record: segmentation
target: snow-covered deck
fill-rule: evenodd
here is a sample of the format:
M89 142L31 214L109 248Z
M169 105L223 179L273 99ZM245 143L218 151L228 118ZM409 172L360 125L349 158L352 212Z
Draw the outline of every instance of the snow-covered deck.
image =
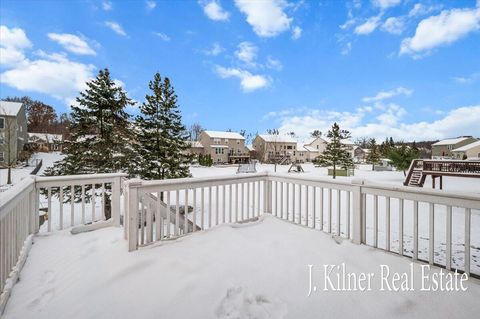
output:
M317 291L309 295L309 264L317 269L315 283L322 287L321 269L324 265L345 263L349 273L373 272L379 275L379 265L389 265L392 272L409 272L411 260L362 245L355 245L346 240L337 243L330 235L283 221L267 214L257 222L239 225L225 224L203 232L198 232L173 241L162 242L133 252L127 252L122 228L113 227L73 236L67 231L37 236L22 273L21 281L15 286L4 315L6 319L21 318L290 318L365 318L372 317L395 318L475 318L480 311L480 286L477 280L471 279L467 282L468 290L464 292L423 292L419 291L393 292L379 291L380 280L372 280L372 291L361 292ZM419 282L420 264L414 263L415 282ZM438 273L440 268L433 267Z

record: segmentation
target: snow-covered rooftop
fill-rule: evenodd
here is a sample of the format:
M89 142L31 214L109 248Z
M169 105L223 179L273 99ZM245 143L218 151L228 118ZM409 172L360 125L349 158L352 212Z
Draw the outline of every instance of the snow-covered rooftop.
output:
M283 221L267 214L258 222L243 224L226 224L173 241L165 242L132 252L127 252L122 228L112 227L72 236L67 230L46 236L37 236L21 274L21 279L15 286L4 315L5 319L21 318L25 319L62 318L76 319L93 318L171 318L256 318L260 319L301 318L407 318L475 318L480 310L480 286L474 279L466 282L468 291L462 292L422 292L418 286L414 291L380 292L380 265L388 265L390 273L409 274L412 264L415 281L420 282L422 264L362 245L355 245L346 240L334 239L330 235ZM314 285L323 288L323 265L340 265L345 262L347 273L375 273L370 291L325 291L319 289L308 296L310 279L308 265L312 265ZM432 266L432 272L438 274L440 269Z
M244 140L245 138L240 134L236 132L232 132L216 131L204 131L205 135L206 134L212 138L231 139L237 139Z
M297 143L297 141L292 137L288 135L284 135L268 134L261 134L258 136L264 140L264 141L268 142L287 143Z
M471 137L457 137L459 138L454 138L446 139L439 141L431 145L434 146L450 145L454 145L463 141Z
M0 101L0 115L12 116L16 116L20 110L23 104L19 102Z
M196 141L188 141L188 142L190 145L190 147L195 148L201 148L205 147L200 143L202 142Z
M60 134L37 133L28 133L29 141L30 142L35 142L39 140L42 140L48 143L58 142L63 140L63 136Z
M480 140L475 142L474 142L463 146L455 149L454 148L453 152L464 152L469 150L475 147L479 147L480 145Z

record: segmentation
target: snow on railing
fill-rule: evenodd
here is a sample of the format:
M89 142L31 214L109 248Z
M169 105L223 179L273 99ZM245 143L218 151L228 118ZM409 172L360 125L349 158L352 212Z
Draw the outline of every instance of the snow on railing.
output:
M120 225L120 198L121 180L127 174L115 173L113 174L101 174L43 177L33 176L25 178L8 190L0 195L0 315L2 313L13 286L16 282L33 240L33 235L39 231L51 231L55 229L62 229L67 225L72 226L101 220L105 218L105 200L111 193L111 219L102 226ZM40 228L40 216L45 216L44 212L48 216L47 227ZM52 192L59 195L56 207L52 203L53 196ZM101 198L100 213L97 212L96 201L97 196ZM87 216L86 206L89 200L91 216ZM64 205L70 206L68 215L64 214ZM41 207L44 202L48 203L45 207ZM68 198L64 197L64 193L69 194ZM93 224L91 228L93 229L97 226ZM54 222L57 227L53 227Z
M177 237L188 233L220 224L247 220L267 212L284 220L349 239L358 244L364 244L447 268L480 275L480 260L471 263L471 257L480 254L480 245L472 245L471 238L479 232L472 231L472 215L477 221L475 229L480 229L480 196L476 194L460 194L449 192L370 183L356 179L349 181L324 178L297 176L289 174L256 173L246 176L178 179L159 181L129 181L125 198L127 222L126 237L129 242L129 250L158 241ZM452 223L452 213L456 222ZM471 253L472 247L477 253Z

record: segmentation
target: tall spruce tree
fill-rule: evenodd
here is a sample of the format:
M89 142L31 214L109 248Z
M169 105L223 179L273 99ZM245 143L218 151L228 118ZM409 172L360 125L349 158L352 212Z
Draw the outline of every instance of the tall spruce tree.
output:
M318 157L317 162L320 166L333 166L333 178L336 179L336 171L337 167L340 167L346 169L353 167L353 160L351 155L347 148L349 148L342 141L351 137L350 131L345 130L341 130L338 124L334 123L332 127L328 132L327 137L330 140L326 147L325 151Z
M129 121L129 116L125 111L126 106L133 104L121 87L117 86L111 78L108 69L100 70L96 78L86 83L87 87L76 99L78 106L72 106L71 119L69 127L70 138L65 142L63 150L65 157L45 172L46 176L59 175L109 173L121 171L131 173L133 154L131 128ZM110 217L109 200L109 187L107 187L106 218ZM81 190L77 187L75 197L79 201ZM89 185L86 189L87 199L91 198L88 192L92 189ZM66 195L71 190L65 188ZM64 196L69 202L70 196Z
M190 176L188 164L193 160L186 152L189 146L186 140L187 134L186 128L181 121L181 115L177 101L177 97L168 77L163 79L159 73L156 73L153 80L149 82L149 87L152 92L152 95L146 95L146 100L140 108L141 115L136 118L137 140L136 146L139 157L139 164L138 175L145 179L165 179L185 177Z
M369 142L369 152L366 158L367 163L373 164L372 165L372 170L375 170L375 165L380 162L380 161L382 154L379 146L376 142L375 138L371 138Z

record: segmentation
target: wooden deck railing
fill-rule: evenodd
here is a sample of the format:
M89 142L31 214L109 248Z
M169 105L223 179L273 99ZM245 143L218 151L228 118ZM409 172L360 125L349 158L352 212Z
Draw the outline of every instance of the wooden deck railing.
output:
M464 161L442 160L437 161L433 160L423 160L423 171L432 172L447 173L453 175L461 174L462 176L467 174L478 175L480 178L480 161Z

